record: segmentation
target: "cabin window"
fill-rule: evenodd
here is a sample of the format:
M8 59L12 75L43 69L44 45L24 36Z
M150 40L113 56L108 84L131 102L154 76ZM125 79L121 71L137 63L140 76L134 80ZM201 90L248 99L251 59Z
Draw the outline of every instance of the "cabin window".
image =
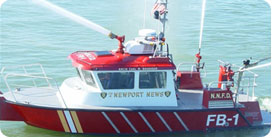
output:
M90 71L82 70L82 73L86 83L91 86L96 87L96 86L92 73Z
M140 89L153 88L164 88L166 87L166 83L167 77L166 72L140 72L139 83L139 87Z
M106 89L133 89L134 87L134 76L135 76L133 72L118 72L114 73L98 73L98 76L103 88Z

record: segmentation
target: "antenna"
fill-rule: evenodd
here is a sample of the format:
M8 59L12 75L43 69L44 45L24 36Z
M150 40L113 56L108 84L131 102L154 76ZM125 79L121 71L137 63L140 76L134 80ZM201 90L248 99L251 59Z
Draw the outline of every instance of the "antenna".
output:
M154 57L158 52L160 57L161 56L163 55L163 45L165 45L165 26L167 19L166 17L168 12L167 6L168 2L168 0L157 0L154 5L152 11L152 13L155 19L160 21L160 22L162 25L162 30L159 34L158 37L159 43L158 45L160 46L157 46L155 51L154 53ZM159 49L158 51L156 50Z
M159 20L162 24L163 25L162 30L163 36L165 33L165 24L167 20L166 15L167 17L168 10L167 8L168 0L157 0L155 3L153 8L152 11L153 14L155 19Z

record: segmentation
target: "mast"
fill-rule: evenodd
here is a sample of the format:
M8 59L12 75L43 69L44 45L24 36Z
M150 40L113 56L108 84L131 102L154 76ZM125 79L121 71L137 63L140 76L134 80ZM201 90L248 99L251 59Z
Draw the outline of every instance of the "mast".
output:
M164 56L162 55L163 53L163 46L165 45L164 41L165 43L165 30L166 22L168 19L167 20L168 7L167 9L168 0L157 0L155 3L154 7L153 7L152 11L154 15L154 18L160 21L162 25L162 29L159 34L158 37L159 44L159 48L158 52L157 50L155 51L159 53L159 56ZM156 49L158 49L157 47Z
M160 19L160 21L162 24L162 32L164 36L165 34L165 29L166 21L169 19L166 18L168 11L167 7L168 1L169 0L165 0L165 2L160 1L163 6L164 4L165 8L165 12L163 14L163 18Z

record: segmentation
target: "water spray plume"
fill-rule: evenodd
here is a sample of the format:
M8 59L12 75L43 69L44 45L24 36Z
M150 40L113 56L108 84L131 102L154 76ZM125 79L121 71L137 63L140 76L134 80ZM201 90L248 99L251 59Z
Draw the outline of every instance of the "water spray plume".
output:
M4 3L5 2L7 1L5 0L0 0L0 9Z
M52 11L69 19L84 26L100 33L110 37L113 38L115 38L115 35L111 33L111 31L97 24L82 17L64 9L45 0L32 0L32 2L36 4L44 7Z
M196 68L198 73L200 69L204 67L204 62L201 68L200 63L200 62L202 58L201 54L201 50L202 42L203 32L204 20L205 14L206 0L202 0L202 5L201 20L200 29L199 44L199 50L197 54L195 55L196 59Z
M251 70L261 68L268 66L271 66L271 63L267 63L265 64L264 64L252 67L247 68L242 70L243 71Z
M199 45L199 54L201 49L202 44L203 30L204 22L205 14L206 0L203 0L202 3L202 8L201 21L200 30Z

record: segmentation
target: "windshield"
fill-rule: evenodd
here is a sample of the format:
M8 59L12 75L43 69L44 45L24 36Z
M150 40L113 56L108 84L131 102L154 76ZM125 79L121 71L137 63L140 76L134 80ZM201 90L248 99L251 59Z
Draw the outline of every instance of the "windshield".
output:
M98 73L98 76L103 88L106 89L133 89L134 87L134 73L132 72L117 72L115 73Z

